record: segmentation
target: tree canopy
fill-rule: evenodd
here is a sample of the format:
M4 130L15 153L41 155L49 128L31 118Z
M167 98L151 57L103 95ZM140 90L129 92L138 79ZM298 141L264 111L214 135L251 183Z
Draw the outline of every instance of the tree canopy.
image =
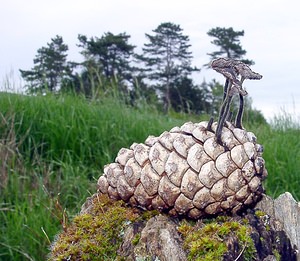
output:
M80 43L79 46L83 48L81 53L85 58L84 64L94 64L94 66L98 66L101 70L104 76L108 78L117 77L121 80L125 79L129 80L131 76L132 69L130 63L134 53L135 46L128 43L130 36L125 33L122 33L115 35L110 32L106 32L103 36L99 38L95 37L91 37L90 39L83 35L79 35L78 39Z
M214 45L220 49L208 54L210 57L210 62L215 59L223 57L226 58L230 58L240 60L246 64L250 65L254 64L254 61L244 58L247 52L242 47L240 41L240 37L244 36L244 30L240 31L236 31L231 27L227 28L221 27L217 27L210 29L207 33L209 36L215 38L210 42ZM219 109L222 102L222 98L225 94L226 91L221 84L214 80L209 83L210 89L214 97L211 104L212 108L211 112L213 115L217 115ZM236 98L234 98L232 107L235 111L239 105L239 104ZM251 108L251 99L247 103ZM209 62L206 66L210 66ZM246 96L245 99L249 99Z
M68 46L64 43L61 36L57 36L51 39L51 42L37 50L37 54L33 61L34 65L31 70L20 70L22 78L26 81L26 88L30 93L41 92L74 91L78 93L82 93L87 97L92 97L114 92L118 90L120 97L133 106L137 105L141 100L151 103L167 112L171 109L177 111L212 114L216 115L222 99L222 85L214 80L208 82L204 81L200 84L195 84L191 73L201 71L196 67L192 65L193 58L189 36L185 35L180 25L169 22L162 23L150 33L145 34L146 42L141 49L141 54L134 53L136 46L129 43L130 35L126 33L114 34L108 31L99 37L89 37L79 33L78 37L80 52L83 56L83 62L73 62L67 61ZM216 27L206 33L214 39L210 42L218 48L218 50L208 54L211 60L222 57L238 59L248 64L253 64L252 60L245 59L246 51L241 47L240 38L244 35L244 31L235 31L232 27L228 28Z
M165 110L168 111L171 105L171 88L176 88L176 84L180 82L179 78L188 78L192 72L199 70L195 67L192 67L191 63L193 57L191 51L189 51L190 45L188 36L184 35L180 26L169 22L160 24L157 28L153 30L154 35L146 34L147 41L149 42L144 44L143 53L139 58L144 62L146 69L146 77L156 84L157 88L162 91Z
M226 57L229 58L242 60L245 64L251 65L255 63L251 60L245 59L242 58L246 55L246 50L243 49L240 42L240 37L244 36L244 30L240 31L235 31L232 27L226 28L216 27L211 29L210 29L207 34L212 37L214 38L211 42L211 43L219 48L219 50L208 54L211 58L211 60L222 57Z
M67 56L68 46L63 42L63 38L57 35L55 38L52 38L50 43L47 43L47 47L43 47L37 50L37 54L34 60L34 67L30 70L20 70L21 75L27 83L26 88L31 92L41 91L42 92L47 90L51 92L59 90L60 85L63 79L71 74L72 70L70 65L67 61Z

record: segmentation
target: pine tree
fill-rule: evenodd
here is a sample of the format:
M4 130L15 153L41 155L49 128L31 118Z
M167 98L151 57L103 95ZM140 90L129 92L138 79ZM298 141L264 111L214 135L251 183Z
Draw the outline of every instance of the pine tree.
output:
M26 86L29 92L35 92L39 91L43 92L47 90L51 92L59 90L61 86L62 82L64 78L70 75L72 70L70 65L67 61L67 56L68 46L63 42L63 38L57 35L55 38L52 38L50 43L47 43L47 47L43 47L37 50L37 54L34 60L34 67L30 70L20 70L21 75L23 79L27 82Z
M207 34L215 39L210 42L219 48L219 50L208 54L210 57L210 61L221 57L234 59L239 60L249 65L255 64L253 60L246 59L242 58L248 53L242 47L240 41L240 37L244 36L244 30L239 31L235 31L232 27L226 28L217 27L209 30ZM226 92L226 89L222 90L221 84L214 80L209 84L209 85L212 92L216 94L214 95L215 99L212 103L212 115L216 115L221 102L224 97L224 92ZM233 110L237 110L239 105L239 101L235 98L233 101ZM240 100L249 99L246 97L240 97ZM209 63L204 66L209 66ZM219 95L218 97L217 92Z
M98 67L105 77L108 78L118 77L118 81L127 80L131 80L131 75L132 69L130 65L131 60L134 54L134 50L135 46L128 43L130 36L125 33L121 33L117 35L107 32L100 38L92 37L88 40L86 36L82 35L79 35L78 38L80 42L79 46L83 48L82 54L84 55L85 59L85 65L90 64L94 67Z
M206 85L201 85L199 86L194 84L192 78L182 77L176 81L176 88L170 88L170 95L172 108L176 111L180 112L200 114L206 113L210 113L210 106L211 108L210 99L210 92Z
M240 60L245 63L249 65L253 65L255 63L251 60L245 59L242 58L246 55L246 50L243 49L240 43L240 37L244 36L244 30L240 31L234 31L232 27L226 28L217 27L209 30L207 34L215 39L210 42L220 48L219 50L208 54L211 58L211 60L213 60L217 58L224 57Z
M154 35L146 34L146 38L148 39L149 43L144 44L143 53L139 58L140 60L144 62L146 68L145 70L146 76L162 93L165 111L168 111L171 105L171 88L176 88L176 82L179 82L179 78L188 78L193 71L198 71L199 69L191 66L192 54L189 50L190 46L188 36L183 35L182 30L179 25L178 25L169 22L160 24L154 31Z

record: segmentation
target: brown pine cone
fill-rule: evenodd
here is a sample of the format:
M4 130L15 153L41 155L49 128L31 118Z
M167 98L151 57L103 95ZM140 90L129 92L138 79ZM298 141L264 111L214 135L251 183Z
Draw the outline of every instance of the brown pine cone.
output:
M216 121L210 128L207 122L193 123L189 122L180 127L176 127L167 132L162 133L159 137L150 136L146 139L145 144L134 144L128 149L122 148L119 152L114 163L109 164L104 167L104 174L98 179L98 188L100 193L108 194L110 198L117 200L121 199L134 206L139 206L146 209L156 209L160 211L167 211L173 215L183 215L195 219L220 213L234 213L258 201L263 190L262 181L267 175L262 156L262 146L256 143L256 138L253 133L235 127L228 121L222 129L222 145L216 142Z

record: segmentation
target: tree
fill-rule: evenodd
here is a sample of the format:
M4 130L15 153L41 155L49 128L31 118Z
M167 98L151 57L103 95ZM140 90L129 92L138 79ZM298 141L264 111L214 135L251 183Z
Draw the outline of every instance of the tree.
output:
M31 70L20 70L21 75L24 80L29 84L26 86L30 92L43 91L47 90L52 92L58 90L64 78L70 75L72 71L70 64L67 61L67 56L68 46L63 42L63 38L57 35L55 38L52 38L50 43L47 43L47 47L43 47L38 49L36 57L33 61L35 65Z
M226 57L224 58L229 58L237 60L240 60L246 64L253 65L254 61L242 58L248 53L242 47L240 41L240 37L244 36L244 30L240 31L234 31L232 27L226 28L217 27L209 30L207 34L215 39L210 42L219 48L219 50L208 54L211 61L217 58ZM227 91L226 88L227 83L226 83L223 91L221 84L214 80L209 84L212 92L215 97L212 103L212 114L215 115L222 102L222 95L224 98L224 93ZM239 103L238 99L233 99L233 110L237 110ZM245 98L247 103L247 97L240 97L240 102L244 102ZM205 65L208 66L208 64Z
M170 92L171 88L176 88L176 84L180 78L188 78L193 71L198 71L199 69L191 66L192 53L189 50L190 45L188 36L183 35L182 30L179 25L168 22L169 23L162 23L153 31L155 35L146 34L146 37L149 41L149 43L144 44L143 53L139 58L145 64L146 70L145 68L146 77L154 83L158 89L162 91L165 111L168 111L171 105L171 96Z
M219 108L220 108L223 102L222 100L223 98L223 86L218 82L214 79L208 83L204 80L201 85L201 89L207 90L206 91L207 95L205 97L205 101L207 105L207 108L206 113L211 115L215 117L216 116L217 116L219 112Z
M210 42L220 48L219 51L216 51L208 54L211 58L211 60L222 57L225 57L240 60L245 63L249 65L253 65L255 63L251 60L245 59L242 58L245 56L246 52L241 46L239 37L245 36L244 35L244 30L240 31L234 31L232 27L226 28L217 27L209 30L207 34L215 39Z
M130 36L125 33L121 33L117 35L107 32L100 38L95 37L95 38L92 37L88 40L86 36L82 35L79 35L78 38L80 42L80 47L85 49L81 52L84 56L86 60L84 64L87 65L87 64L91 65L96 66L102 71L105 77L110 78L117 76L119 81L126 80L131 80L131 75L132 69L130 65L131 58L133 57L134 51L135 46L128 43Z
M176 82L176 87L171 87L170 92L170 98L172 107L176 111L180 111L180 112L201 114L210 112L210 106L209 100L210 92L206 85L194 85L192 79L185 77L180 77Z

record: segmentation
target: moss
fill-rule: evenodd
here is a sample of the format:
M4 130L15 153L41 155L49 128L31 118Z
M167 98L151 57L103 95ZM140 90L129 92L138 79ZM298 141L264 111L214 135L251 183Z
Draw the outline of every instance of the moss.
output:
M136 234L132 241L132 243L134 246L138 244L141 236L138 232L138 234Z
M117 258L117 251L122 241L125 229L130 224L136 222L144 222L159 214L158 210L148 211L143 211L139 209L129 207L122 201L112 201L105 195L97 195L92 200L90 204L92 206L87 213L78 215L74 217L73 221L62 233L58 235L56 240L52 246L49 260L97 260L101 257L103 259L113 259ZM140 234L137 234L131 243L134 245L138 244L140 238Z
M256 210L255 213L255 214L258 218L262 220L267 232L269 232L271 229L269 222L269 218L268 214L260 210Z
M267 214L266 213L260 210L256 210L255 213L255 215L259 218L263 217Z
M143 211L129 207L122 201L112 201L105 195L100 196L94 197L91 203L91 207L87 213L76 216L71 224L58 236L56 242L52 245L50 260L123 260L123 258L117 256L117 252L123 239L124 232L127 226L136 222L145 222L160 213L157 211ZM229 250L230 238L238 242L238 249L242 254L243 260L253 260L256 252L251 236L251 228L247 220L242 218L237 220L226 216L220 216L214 219L207 219L200 221L188 221L184 219L179 222L178 230L182 235L184 241L183 245L188 254L188 260L222 260ZM140 240L140 233L137 233L132 240L132 245L136 246Z
M149 211L149 210L147 211L143 211L140 216L140 220L143 221L147 221L151 218L155 216L160 214L161 213L157 210L153 210Z
M281 256L277 249L275 249L274 248L273 253L276 259L276 261L280 261L281 260Z
M56 241L52 247L51 255L48 260L93 260L101 258L104 259L112 259L116 257L117 250L122 241L122 230L124 233L125 226L141 218L136 210L131 208L125 207L125 204L121 201L111 201L105 196L100 196L93 199L93 207L88 214L82 214L74 217L72 224L63 232L58 236Z
M244 249L243 254L244 260L252 260L254 254L256 250L250 234L251 234L251 228L244 220L236 221L232 220L228 217L219 217L213 220L207 220L203 222L199 222L195 225L183 220L177 230L182 234L184 241L184 247L188 254L188 260L222 260L228 249L226 241L230 237L234 237L238 239L239 246L240 250Z

